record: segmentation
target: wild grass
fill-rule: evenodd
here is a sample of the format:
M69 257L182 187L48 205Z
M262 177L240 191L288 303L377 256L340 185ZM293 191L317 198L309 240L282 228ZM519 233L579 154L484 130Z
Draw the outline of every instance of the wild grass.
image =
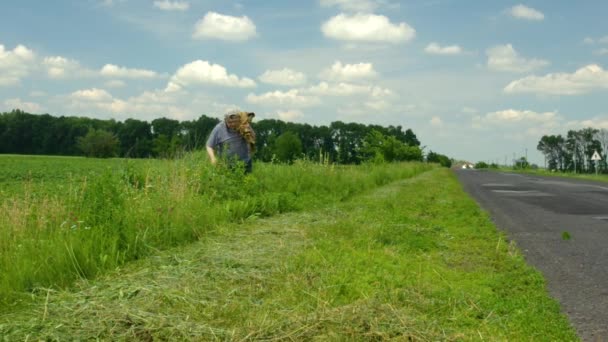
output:
M574 341L579 340L556 302L548 296L542 276L527 265L517 248L495 229L489 218L464 192L448 169L436 169L410 179L397 181L376 190L351 195L348 200L331 202L324 206L266 218L251 216L239 223L222 224L198 242L181 248L163 251L92 281L79 281L72 291L37 290L33 304L26 309L0 317L0 334L11 340L41 339L46 340L232 340L306 341L311 340L482 341Z
M257 165L254 174L246 176L208 164L206 156L201 153L191 153L178 160L110 161L75 158L6 157L10 162L0 157L7 182L12 184L10 191L3 192L0 204L0 312L29 300L30 294L40 288L59 289L70 285L76 279L90 279L154 252L201 239L222 224L322 206L347 199L354 195L394 180L413 176L434 167L426 164L410 164L347 166L320 165L302 161L292 165ZM37 175L19 178L18 169L24 174ZM21 192L13 183L20 180ZM47 176L40 168L48 170Z

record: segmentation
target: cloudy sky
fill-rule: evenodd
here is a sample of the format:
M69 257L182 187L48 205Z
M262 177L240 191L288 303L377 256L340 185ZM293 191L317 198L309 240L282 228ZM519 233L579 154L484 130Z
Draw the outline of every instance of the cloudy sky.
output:
M322 125L337 121L400 125L413 130L428 149L459 159L500 162L528 153L531 161L542 164L542 157L535 148L543 134L561 134L584 127L608 128L608 10L607 0L564 1L532 0L526 2L470 0L312 0L308 1L260 0L91 0L53 1L23 0L0 3L0 112L19 108L29 112L109 118L151 120L162 116L183 120L195 119L202 114L217 117L232 107L255 111L259 117Z

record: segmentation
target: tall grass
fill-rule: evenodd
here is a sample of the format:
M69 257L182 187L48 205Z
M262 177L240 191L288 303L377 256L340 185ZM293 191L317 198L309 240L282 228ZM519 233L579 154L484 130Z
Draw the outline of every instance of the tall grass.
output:
M129 261L144 257L154 250L167 248L196 240L207 235L219 224L245 220L250 217L269 216L279 213L323 206L329 203L346 199L353 195L397 179L411 177L434 167L423 163L350 166L321 165L299 160L293 165L258 164L253 174L245 176L208 163L205 154L193 153L173 161L152 161L143 167L127 161L119 168L113 167L95 176L73 177L51 194L46 191L37 191L36 184L24 181L22 193L2 199L0 206L0 308L15 305L27 300L29 292L44 288L65 287L78 278L92 278L110 269L114 269Z

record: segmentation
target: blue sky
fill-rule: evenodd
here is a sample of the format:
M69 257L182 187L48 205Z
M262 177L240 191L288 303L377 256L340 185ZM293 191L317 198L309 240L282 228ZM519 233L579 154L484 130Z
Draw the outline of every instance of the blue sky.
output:
M23 0L0 3L0 112L18 108L35 113L84 116L122 120L130 117L146 120L164 116L182 120L195 119L202 114L219 117L232 107L255 111L258 119L272 118L318 125L338 120L411 127L426 148L461 160L502 162L527 153L531 161L542 164L542 157L535 148L543 134L565 134L568 130L586 127L608 128L608 21L604 20L608 9L607 1L464 1L448 0L402 1L384 0L238 1L102 0L46 1Z

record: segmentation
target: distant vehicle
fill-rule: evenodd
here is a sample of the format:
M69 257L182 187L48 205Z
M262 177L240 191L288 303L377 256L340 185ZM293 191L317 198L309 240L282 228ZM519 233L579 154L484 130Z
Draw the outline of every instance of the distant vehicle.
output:
M469 163L466 163L462 165L462 169L474 169L474 165Z

